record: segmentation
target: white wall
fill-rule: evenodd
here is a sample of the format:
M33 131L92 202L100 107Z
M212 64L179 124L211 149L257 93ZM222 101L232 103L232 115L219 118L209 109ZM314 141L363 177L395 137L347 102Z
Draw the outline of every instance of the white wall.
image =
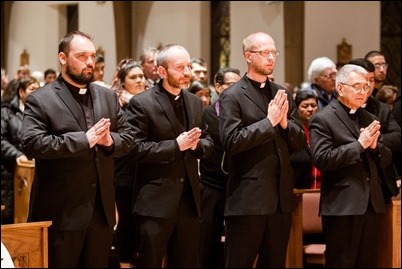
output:
M206 60L210 58L209 43L210 37L209 24L209 1L192 1L180 2L172 1L168 2L156 1L136 1L134 8L134 27L133 31L135 36L134 41L134 57L138 58L143 48L151 46L156 47L160 45L165 45L171 43L176 43L184 46L189 52L191 57L200 57Z
M230 22L231 26L231 45L230 66L233 67L239 68L242 74L248 69L242 51L242 45L243 39L251 33L261 31L270 34L274 39L277 50L282 52L277 59L274 71L275 79L278 83L284 82L284 30L283 9L283 5L282 1L277 1L274 3L267 3L270 1L231 1L230 6L231 18Z
M101 46L105 53L105 81L111 80L117 62L115 48L115 35L113 5L112 1L107 1L103 4L99 4L95 1L55 1L41 2L15 1L13 5L10 24L9 50L7 71L11 76L16 72L20 62L20 55L25 48L29 52L31 69L43 71L50 66L59 71L57 56L58 44L65 31L65 15L60 12L59 6L71 3L79 3L79 28L93 36L96 47ZM344 39L353 46L353 57L363 57L368 50L380 49L380 1L340 1L321 1L317 2L305 1L305 53L303 73L307 79L306 73L309 65L313 59L324 55L336 62L337 45ZM210 56L210 22L209 1L164 2L160 1L135 1L133 8L133 57L138 57L143 47L171 43L178 43L186 47L192 57L201 57L208 60ZM283 1L230 1L231 21L231 47L230 65L238 68L244 73L247 68L241 52L242 40L251 32L264 31L272 35L281 54L277 60L274 73L276 81L281 84L284 82L284 38Z
M111 1L106 1L105 4L99 4L95 1L84 2L82 1L50 1L44 2L40 1L14 1L10 22L10 29L8 53L8 62L7 71L11 77L15 74L20 64L20 54L26 49L29 54L31 71L44 71L48 68L53 68L58 71L60 70L60 65L57 58L58 52L58 45L66 30L66 21L65 14L61 12L61 5L78 3L79 15L79 29L92 35L95 45L97 49L101 46L105 53L105 80L110 80L114 71L116 61L114 19L113 9Z
M381 10L380 1L350 1L346 2L342 1L305 1L305 42L304 46L305 50L304 69L305 78L307 81L307 71L310 64L316 57L327 56L336 63L337 61L337 45L341 43L344 37L347 43L352 44L352 57L357 58L364 57L366 53L372 50L380 50L380 29L381 19L380 21Z

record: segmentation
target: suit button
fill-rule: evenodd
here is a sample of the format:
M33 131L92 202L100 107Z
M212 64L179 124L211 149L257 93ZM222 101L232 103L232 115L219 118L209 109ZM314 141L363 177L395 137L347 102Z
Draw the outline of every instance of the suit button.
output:
M97 184L96 183L92 183L94 184L91 184L91 188L96 188Z
M183 177L178 180L182 183L183 183L185 179Z

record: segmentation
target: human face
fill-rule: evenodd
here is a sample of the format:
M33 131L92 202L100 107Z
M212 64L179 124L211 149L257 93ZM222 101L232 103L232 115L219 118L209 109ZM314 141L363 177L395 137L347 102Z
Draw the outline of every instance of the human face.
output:
M305 126L308 122L312 115L313 115L318 111L318 107L317 100L314 98L309 98L300 102L300 103L298 107L298 111L300 118Z
M157 70L156 61L157 53L150 53L145 59L144 63L142 64L143 70L145 77L150 79L154 81L157 81L159 77Z
M175 94L179 93L181 89L186 89L190 87L191 71L190 56L187 51L179 47L174 47L169 50L170 56L170 60L168 61L167 68L160 66L158 70L159 70L159 75L164 79L163 86L169 91Z
M273 40L270 36L266 35L259 35L254 37L253 44L257 44L245 52L245 57L247 61L248 65L248 69L247 74L251 79L261 82L266 81L267 77L273 72L277 56L280 55L276 48L275 44Z
M376 56L371 57L368 59L375 67L374 75L375 81L375 82L379 82L382 83L385 81L387 74L388 65L385 60L384 56L380 55L378 55Z
M94 81L103 81L104 76L104 72L105 64L104 62L100 62L95 64L95 67L93 71L94 75Z
M127 91L133 95L135 95L145 90L145 80L144 73L140 67L133 67L127 74L124 80L124 87Z
M27 96L36 90L40 87L39 82L35 83L33 83L29 85L25 91L21 89L19 89L20 100L25 104Z
M55 79L56 81L56 74L52 73L50 73L43 79L45 80L45 84L47 84L53 82Z
M348 77L344 83L340 82L337 84L338 92L338 99L346 106L351 109L357 109L363 105L366 102L368 94L370 90L369 82L366 76L362 74L354 72L350 72Z
M224 76L224 82L223 84L217 83L215 84L215 88L218 93L219 94L235 83L240 80L241 77L236 73L231 72L227 72Z
M207 68L196 63L193 63L192 65L191 80L194 81L201 81L205 83L207 83L208 78L207 76L208 72Z
M325 68L320 74L318 78L316 78L315 83L323 89L326 93L331 94L334 92L336 87L335 88L337 70L333 68Z
M71 42L69 46L69 51L67 56L62 52L59 53L59 59L62 64L62 72L64 72L67 77L71 79L71 81L79 86L83 86L89 84L93 79L94 75L93 71L95 63L96 51L95 47L92 41L82 36L76 35Z
M367 76L370 87L370 89L367 95L367 98L371 95L374 89L375 85L375 83L374 72L368 72L368 75Z
M205 107L209 106L211 102L211 98L210 91L208 88L198 90L195 94L196 96L200 97L200 98L202 101L204 107Z

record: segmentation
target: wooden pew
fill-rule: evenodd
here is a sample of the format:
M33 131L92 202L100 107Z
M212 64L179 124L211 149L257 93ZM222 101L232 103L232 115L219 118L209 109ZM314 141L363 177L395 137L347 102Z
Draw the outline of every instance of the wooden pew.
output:
M9 224L1 225L1 241L5 246L10 254L11 257L16 268L48 268L48 227L53 223L50 221L46 221L44 222L35 222L27 223Z
M400 195L392 200L392 204L387 207L387 211L384 217L382 218L380 226L380 245L381 245L378 258L379 260L378 268L401 268L401 199Z
M303 268L303 198L303 193L312 192L318 192L321 190L309 189L294 189L294 194L295 206L294 210L292 214L292 223L288 245L286 265L286 268Z
M23 223L27 222L27 220L29 209L29 202L31 189L34 176L35 165L33 161L29 161L16 166L14 176L14 223Z

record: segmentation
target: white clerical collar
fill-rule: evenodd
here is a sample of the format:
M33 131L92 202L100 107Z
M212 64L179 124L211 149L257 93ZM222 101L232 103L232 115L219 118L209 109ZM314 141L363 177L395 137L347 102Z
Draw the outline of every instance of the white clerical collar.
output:
M367 103L364 103L361 107L361 108L365 108L367 105Z
M357 110L358 109L354 110L352 108L349 112L349 114L355 114Z
M83 95L86 94L87 90L86 88L82 88L84 89L79 89L79 94Z

